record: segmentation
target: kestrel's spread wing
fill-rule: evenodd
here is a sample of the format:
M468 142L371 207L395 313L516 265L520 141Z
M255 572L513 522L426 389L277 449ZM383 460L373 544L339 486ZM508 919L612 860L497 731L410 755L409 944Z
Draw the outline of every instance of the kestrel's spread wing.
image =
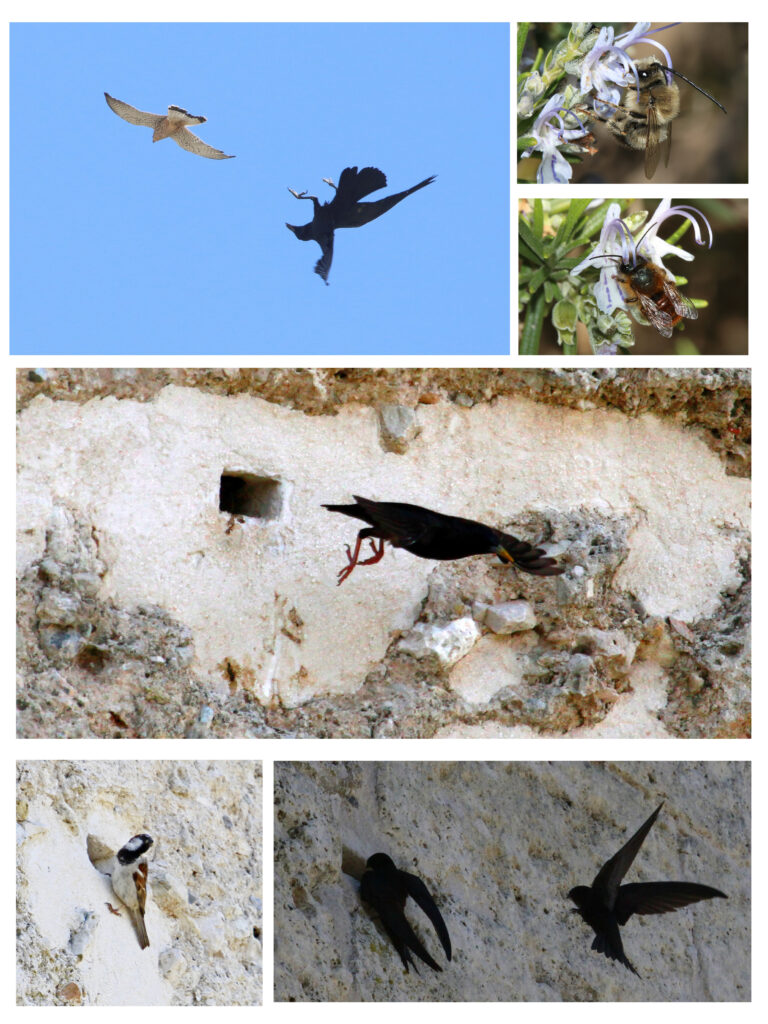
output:
M150 127L154 129L164 120L166 115L158 114L154 114L142 111L124 102L114 98L105 92L105 99L109 106L117 115L131 124Z
M218 160L234 158L226 153L207 144L184 126L170 136L177 142L180 147L192 153L200 156Z
M182 107L169 105L167 116L142 111L122 101L116 99L105 92L105 98L112 111L131 124L153 128L153 143L171 137L182 148L196 155L212 159L228 159L232 157L204 142L187 129L187 125L204 123L207 119L200 115L192 115Z

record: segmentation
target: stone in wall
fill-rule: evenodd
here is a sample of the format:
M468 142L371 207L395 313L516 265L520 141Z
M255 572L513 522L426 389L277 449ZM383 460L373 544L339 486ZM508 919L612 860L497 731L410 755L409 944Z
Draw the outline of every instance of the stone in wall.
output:
M750 997L750 831L750 767L748 762L664 762L601 763L399 762L276 763L275 768L275 999L294 1001L748 1001ZM573 910L567 894L574 885L589 885L603 865L664 799L664 805L624 881L686 880L716 887L727 894L669 914L634 917L621 929L625 951L641 977L590 949L593 933ZM395 948L359 898L359 881L366 858L377 851L389 854L399 867L423 878L451 934L453 956L448 964L431 924L411 899L406 906L407 919L443 971L436 973L418 960L418 970L405 973Z
M19 1005L253 1005L261 1002L262 970L262 799L260 763L249 761L23 761L17 763L17 1001ZM114 852L133 835L146 831L154 840L149 867L145 925L151 945L141 950L127 910L113 894L109 878L91 863L86 845L89 833Z

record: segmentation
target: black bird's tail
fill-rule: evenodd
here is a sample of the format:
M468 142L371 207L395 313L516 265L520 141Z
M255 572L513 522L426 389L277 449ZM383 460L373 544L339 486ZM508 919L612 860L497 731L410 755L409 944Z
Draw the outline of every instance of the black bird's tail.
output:
M608 925L607 930L596 932L591 948L599 953L603 954L610 959L618 961L639 977L639 973L627 957L624 951L618 926L615 921Z

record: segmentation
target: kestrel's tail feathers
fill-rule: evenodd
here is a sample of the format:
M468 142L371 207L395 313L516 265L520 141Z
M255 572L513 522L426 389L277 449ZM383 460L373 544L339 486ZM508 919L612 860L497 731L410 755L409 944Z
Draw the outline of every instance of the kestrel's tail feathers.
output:
M201 124L207 122L207 117L200 115L191 115L187 110L176 105L169 105L168 110L168 117L173 120L186 124L194 123Z

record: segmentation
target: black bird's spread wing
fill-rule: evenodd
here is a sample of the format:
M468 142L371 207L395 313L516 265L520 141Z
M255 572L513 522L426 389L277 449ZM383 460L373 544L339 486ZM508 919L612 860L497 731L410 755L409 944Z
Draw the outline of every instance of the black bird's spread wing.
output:
M451 960L451 942L445 923L425 884L419 877L402 871L400 877L404 880L409 894L429 918L440 940L449 961Z
M409 971L409 964L416 966L410 954L411 950L425 963L435 971L442 972L441 968L428 953L406 919L397 894L389 881L373 871L366 871L361 881L360 895L362 899L373 907L378 914L382 925L397 951L406 970Z
M321 247L322 251L322 257L315 263L314 272L320 276L327 285L328 283L328 275L331 267L333 256L334 233L331 231L316 240Z
M379 169L372 167L366 167L359 171L357 167L347 167L341 173L334 202L343 205L355 203L364 197L386 186L387 182L386 176Z
M696 883L678 882L652 882L650 883L632 883L620 887L615 906L615 912L619 924L624 925L633 914L644 915L668 913L695 902L716 897L727 898L726 894L714 888Z
M646 821L619 851L603 865L592 884L593 889L600 890L602 898L608 908L613 909L619 892L620 883L636 856L644 840L657 817L663 805L663 801Z

